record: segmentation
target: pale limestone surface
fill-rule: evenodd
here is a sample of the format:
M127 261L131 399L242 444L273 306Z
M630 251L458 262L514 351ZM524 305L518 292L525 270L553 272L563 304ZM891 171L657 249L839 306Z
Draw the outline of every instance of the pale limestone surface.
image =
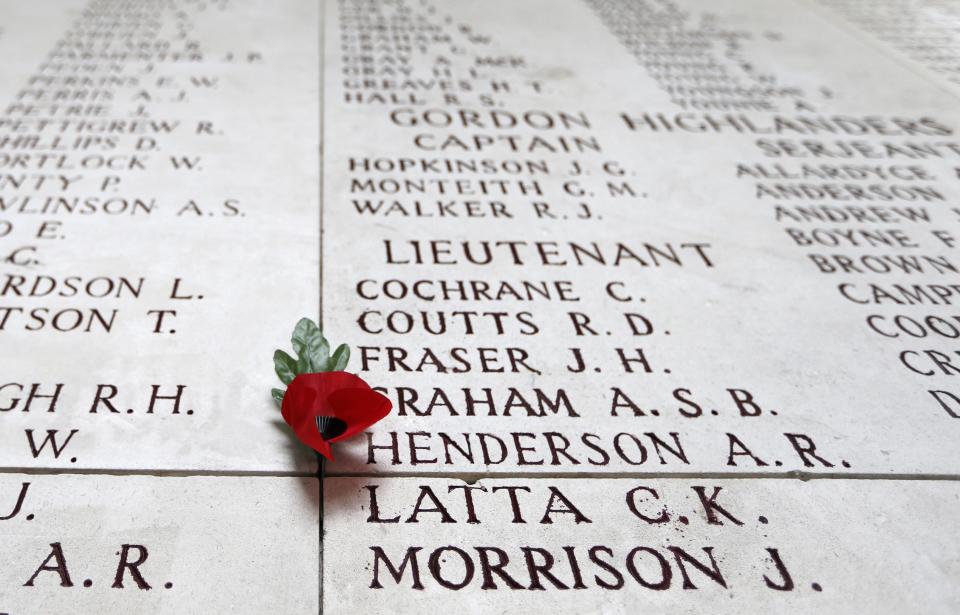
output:
M440 611L454 604L463 613L737 613L830 614L869 613L955 613L960 606L960 593L953 581L960 570L953 539L960 530L956 509L960 493L955 483L919 481L648 479L485 479L471 485L454 479L394 478L329 478L325 485L324 614ZM777 569L778 560L790 576L789 585ZM712 506L704 506L695 488L701 489ZM372 521L371 497L375 497L378 514ZM472 520L464 491L470 488ZM519 502L511 506L509 486ZM400 569L410 548L406 569ZM396 581L386 559L400 578Z
M954 98L822 14L797 3L749 2L679 3L693 25L713 18L716 30L742 31L740 55L753 65L743 84L800 92L771 100L771 111L710 111L712 120L739 119L712 132L702 110L678 106L583 2L457 4L421 14L465 52L451 58L452 86L460 104L446 103L438 85L385 101L353 102L388 89L383 83L440 82L432 71L434 47L395 68L388 62L362 64L340 46L353 40L337 22L337 3L327 4L324 190L324 325L354 343L353 364L393 399L398 411L341 450L330 472L763 472L805 471L952 474L960 467L956 446L960 420L943 409L929 391L954 395L952 414L960 414L951 304L928 289L953 281L956 271L931 267L928 258L956 267L956 245L934 235L957 233L953 150L910 157L908 151L950 144L960 123ZM442 298L441 284L516 288L547 283L553 299ZM846 207L916 208L922 217L858 223ZM546 165L524 172L447 170L451 161ZM853 179L834 175L840 166L905 171L908 176ZM931 316L944 322L944 334L890 327L896 317L921 322ZM826 205L847 220L800 221L795 208ZM742 416L729 389L747 390L761 409L758 416ZM869 200L848 195L845 189L909 190L909 196ZM824 462L802 456L789 433L811 438ZM640 348L650 367L629 373L621 366L618 348L633 359ZM895 296L894 285L930 292L920 305ZM661 462L649 433L684 451ZM519 58L516 68L478 66L477 58ZM796 195L809 186L839 188L842 197ZM594 139L600 151L547 151L570 147L578 139ZM755 454L732 459L730 433ZM581 350L587 371L571 374L572 347ZM740 70L721 46L715 54L730 73ZM494 255L490 266L470 263L463 244L476 256ZM587 315L591 329L576 331L571 312ZM643 116L670 121L671 130L649 128ZM484 21L484 12L516 15L516 19ZM675 256L679 265L651 254L646 245ZM556 300L558 282L575 300ZM852 262L855 270L842 272L835 257ZM747 77L761 73L775 80L758 84ZM360 70L378 86L361 88ZM511 90L493 91L490 81L506 82ZM537 214L538 203L549 205L552 217ZM815 156L806 141L831 153ZM914 258L925 265L921 273L910 271ZM698 411L678 400L677 396L697 401ZM937 366L930 351L952 364ZM575 118L563 128L560 113Z
M83 14L84 2L0 2L0 139L0 145L0 477L0 613L419 613L432 611L562 613L957 613L959 435L956 249L960 112L945 80L835 17L846 1L751 0L649 4L567 0L378 3L210 0L163 8L158 40L202 50L205 61L120 62L121 85L44 81L85 69L67 32ZM270 358L300 316L319 316L331 342L352 344L352 370L394 399L395 413L350 443L338 443L320 496L314 456L291 438L267 392L277 385ZM141 297L22 297L10 276L97 279L144 279ZM145 168L48 171L17 167L8 156L47 150L141 157ZM112 332L29 330L30 318L7 309L119 310ZM96 117L177 123L169 134L144 128L117 131L116 142L74 142L98 130L37 128L37 118ZM152 214L94 215L44 211L45 198L155 199ZM55 89L99 93L100 114L49 106ZM435 297L442 283L506 288L501 297ZM139 589L129 567L113 589L124 544L129 562L148 552L141 571L152 590ZM379 10L414 29L354 30ZM551 299L511 297L525 282L549 287ZM184 387L176 414L168 398L147 412L153 386L164 396ZM93 404L98 387L116 386L115 411ZM63 385L52 413L42 396L25 406L34 382L41 396ZM704 57L721 82L690 79ZM474 256L491 246L493 265L469 264L464 243ZM852 198L850 187L870 194L897 189L895 198ZM175 170L171 159L198 158L199 170ZM177 310L156 334L156 310ZM54 552L61 553L71 580L65 587ZM925 293L914 305L896 285ZM944 409L930 391L957 397ZM800 206L825 218L800 220ZM659 61L689 63L671 73Z
M899 60L953 93L960 93L960 37L957 33L957 24L960 20L960 5L954 0L899 0L881 3L860 2L856 0L816 0L807 4L813 8L819 7L840 20L856 35L866 38L885 46Z
M138 156L143 168L48 171L3 166L0 196L10 205L1 218L14 226L1 240L0 285L23 277L22 294L42 275L37 297L4 293L2 306L16 309L3 328L0 358L0 465L26 467L184 470L312 471L317 464L290 442L268 390L279 384L272 372L273 349L287 346L291 328L298 318L318 315L319 263L319 8L311 1L272 2L194 4L185 8L184 36L203 53L203 61L125 61L120 72L100 68L90 79L119 79L122 85L85 88L112 93L107 111L86 120L161 121L176 125L172 132L135 131L105 132L116 144L71 151L73 139L99 133L68 130L61 136L67 163L78 167L85 156L113 156L122 162ZM46 106L35 112L18 107L35 101L30 93L45 88L31 76L72 76L70 60L60 72L38 68L81 13L82 2L35 3L5 2L0 10L7 29L0 41L0 96L9 122L50 116ZM46 197L140 199L153 205L152 213L37 213ZM59 457L47 449L34 456L25 430L32 430L38 446L49 429L58 430L58 444L77 430ZM67 176L73 181L65 191L55 178L41 186L11 187L8 174ZM160 10L161 42L184 45L173 9ZM61 331L37 327L29 312L44 308L47 322L63 310L79 310L84 320L75 330L76 311L61 316ZM18 266L6 262L9 251L24 246L37 246L36 263ZM50 399L38 399L27 412L25 402L35 382L40 394L52 394L62 385L55 411L48 412ZM92 413L99 385L115 386L114 413L102 404ZM106 321L117 310L110 333L96 321L89 327L91 309L100 310ZM182 395L177 414L172 400L159 400L148 414L154 384L160 396ZM60 223L49 240L35 239L38 227L44 222ZM174 170L171 158L198 159L193 170ZM3 136L37 135L34 124L17 131L7 126ZM40 154L30 147L7 147L3 154ZM172 310L157 333L155 310ZM82 290L57 297L69 279ZM58 132L49 127L39 134L48 145ZM47 293L50 279L57 280L57 288ZM63 111L54 120L71 118Z
M0 521L0 549L5 555L0 575L0 612L89 614L112 613L317 613L319 591L316 565L319 555L319 487L317 479L262 477L180 477L81 475L61 476L6 474L0 476L0 499L4 517L16 516ZM117 572L123 560L123 545L128 545L126 564L135 564L144 588L129 567ZM23 492L18 512L16 503Z
M430 24L412 47L391 56L389 35L363 60L358 26L378 11L326 3L323 313L325 327L353 341L355 368L394 400L397 410L362 438L338 446L325 483L324 612L727 613L954 613L958 610L956 525L958 406L941 407L931 392L957 396L953 297L891 298L898 288L945 288L956 274L956 102L943 88L822 10L799 2L628 3L533 2L424 3L404 12L381 6L386 22ZM770 96L690 94L713 85L664 77L657 45L666 61L697 63L700 45L730 86L774 91ZM694 488L699 485L743 525L721 515L712 524ZM616 350L643 350L650 369L624 370ZM651 524L630 513L626 493L639 488L639 511L655 519L664 505L670 520ZM510 291L545 282L551 298L518 299ZM460 283L509 292L442 296ZM525 524L518 524L508 492L494 487L516 487ZM583 521L550 495L553 487L584 513ZM718 100L766 103L766 107L724 107ZM748 391L756 405L735 404L736 390ZM796 481L797 472L819 474L823 480ZM924 332L888 327L923 322ZM620 245L633 251L613 266ZM920 261L922 272L896 266ZM778 560L792 578L777 577Z

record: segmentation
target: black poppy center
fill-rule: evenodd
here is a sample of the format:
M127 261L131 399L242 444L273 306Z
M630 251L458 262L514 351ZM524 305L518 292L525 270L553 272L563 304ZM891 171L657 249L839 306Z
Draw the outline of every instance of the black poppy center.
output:
M339 418L328 416L316 416L315 418L318 430L324 440L329 440L343 434L347 428L347 423Z

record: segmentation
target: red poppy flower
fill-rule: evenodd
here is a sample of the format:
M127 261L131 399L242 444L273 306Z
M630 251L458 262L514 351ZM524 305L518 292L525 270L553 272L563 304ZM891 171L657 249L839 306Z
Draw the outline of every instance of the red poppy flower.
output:
M364 380L353 374L341 371L299 374L290 383L283 397L281 408L283 419L292 428L298 439L328 459L333 460L330 443L349 438L385 417L390 412L392 405L388 398L372 389Z

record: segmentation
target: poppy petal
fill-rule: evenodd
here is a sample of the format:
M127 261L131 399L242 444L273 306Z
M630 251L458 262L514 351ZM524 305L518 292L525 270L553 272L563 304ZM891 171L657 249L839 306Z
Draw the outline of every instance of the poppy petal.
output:
M281 408L281 413L284 420L290 427L299 440L319 453L332 460L332 452L329 444L321 435L316 425L315 416L313 412L319 397L317 390L302 383L295 387L296 378L291 384L284 396Z
M334 442L346 439L360 432L388 415L392 407L391 401L385 396L367 387L368 388L347 388L335 391L328 396L327 400L332 410L333 415L347 423L347 428L345 432L330 440Z
M329 441L320 438L316 446L310 445L314 450L328 460L332 462L334 459Z
M294 432L298 439L328 459L333 460L330 443L351 437L383 418L390 412L392 405L387 397L372 390L368 384L356 375L346 372L323 372L297 375L289 385L281 403L281 412L284 419ZM318 417L336 418L345 424L345 429L334 437L328 439L324 438L319 427Z
M331 461L333 460L332 452L329 442L323 438L317 427L314 419L310 416L305 416L305 420L301 420L291 417L293 420L287 420L287 421L297 438L302 442Z

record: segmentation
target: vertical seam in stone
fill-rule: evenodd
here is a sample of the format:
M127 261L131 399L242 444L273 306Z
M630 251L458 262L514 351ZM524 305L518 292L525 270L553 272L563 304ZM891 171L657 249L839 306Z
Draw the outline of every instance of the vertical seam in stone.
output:
M324 174L324 141L325 123L324 102L325 80L325 28L326 0L318 0L318 53L319 57L318 84L319 144L318 176L319 233L318 242L318 323L323 329L323 269L324 265L323 250ZM322 615L324 607L323 601L324 587L323 513L324 509L324 475L325 465L322 458L317 454L319 491L318 530L318 559L317 563L318 585L318 613Z

